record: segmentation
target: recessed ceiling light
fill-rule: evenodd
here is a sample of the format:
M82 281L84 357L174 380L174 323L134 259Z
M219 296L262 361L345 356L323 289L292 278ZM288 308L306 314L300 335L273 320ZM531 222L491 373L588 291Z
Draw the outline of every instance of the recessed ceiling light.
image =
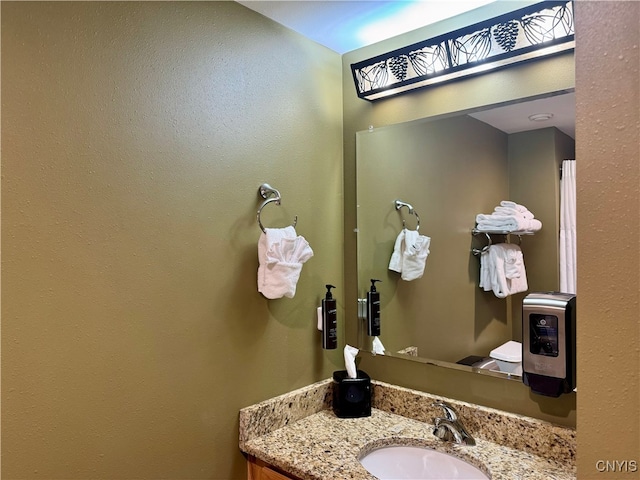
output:
M538 114L533 114L528 117L529 121L540 122L547 121L551 119L554 115L551 113L536 113Z

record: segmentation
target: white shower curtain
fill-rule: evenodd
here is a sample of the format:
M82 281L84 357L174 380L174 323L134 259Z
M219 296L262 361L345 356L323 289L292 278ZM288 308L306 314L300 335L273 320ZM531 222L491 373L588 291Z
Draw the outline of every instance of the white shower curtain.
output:
M560 201L560 290L565 293L576 293L576 177L575 160L564 160L562 163L562 169Z

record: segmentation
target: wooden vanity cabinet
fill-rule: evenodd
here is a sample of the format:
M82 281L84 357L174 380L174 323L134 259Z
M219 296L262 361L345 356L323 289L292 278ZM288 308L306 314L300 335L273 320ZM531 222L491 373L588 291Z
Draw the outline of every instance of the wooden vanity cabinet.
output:
M299 478L278 470L274 467L250 455L247 460L248 474L247 480L300 480Z

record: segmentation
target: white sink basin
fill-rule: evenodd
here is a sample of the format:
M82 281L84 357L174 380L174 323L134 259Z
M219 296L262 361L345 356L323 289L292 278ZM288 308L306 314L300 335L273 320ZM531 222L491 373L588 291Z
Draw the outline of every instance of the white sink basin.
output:
M451 480L465 479L486 480L490 478L476 467L454 456L427 448L408 446L389 446L374 450L359 460L367 471L381 480L398 480L403 479L420 480L424 479Z

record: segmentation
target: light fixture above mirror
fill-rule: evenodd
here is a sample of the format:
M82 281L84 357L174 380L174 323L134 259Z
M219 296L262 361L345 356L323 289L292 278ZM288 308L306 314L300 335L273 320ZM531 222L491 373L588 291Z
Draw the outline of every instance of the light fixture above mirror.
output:
M358 96L368 100L374 100L432 85L451 81L570 50L574 49L573 1L545 1L478 23L352 64L351 68Z

